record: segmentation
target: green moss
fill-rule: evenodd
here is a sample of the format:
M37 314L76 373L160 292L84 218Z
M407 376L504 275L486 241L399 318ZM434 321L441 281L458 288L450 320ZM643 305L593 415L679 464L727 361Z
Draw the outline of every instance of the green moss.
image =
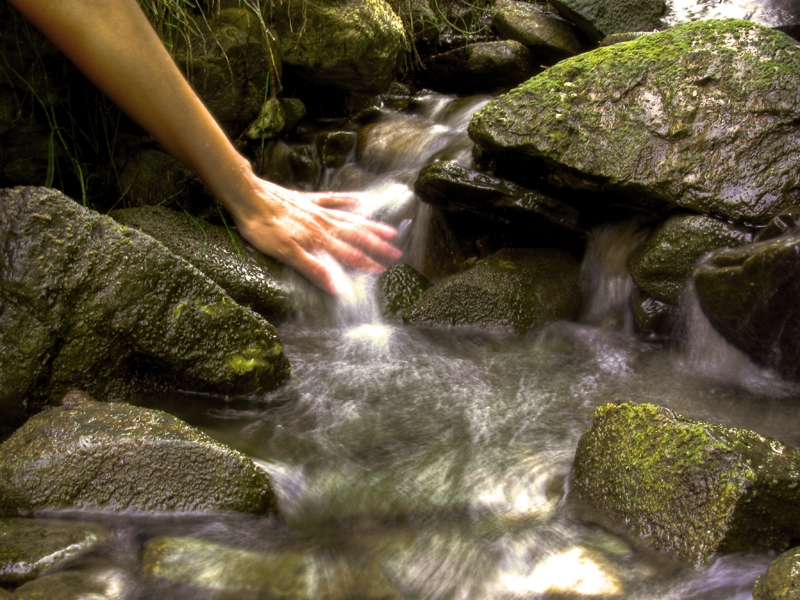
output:
M228 359L227 363L237 374L245 374L265 367L268 363L264 359L263 355L258 349L249 349L244 352L235 354Z

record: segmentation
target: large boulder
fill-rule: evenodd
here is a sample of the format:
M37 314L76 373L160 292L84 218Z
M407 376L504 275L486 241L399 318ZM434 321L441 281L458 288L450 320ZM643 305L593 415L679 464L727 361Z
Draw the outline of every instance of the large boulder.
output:
M516 249L506 248L476 263L473 267L450 277L424 293L419 300L405 310L403 319L415 324L474 325L509 327L520 332L556 319L576 319L582 303L578 262L565 251L549 249Z
M476 114L469 126L470 137L488 154L547 174L551 185L596 192L616 200L666 211L675 207L749 223L764 223L800 198L800 124L795 117L800 110L800 46L784 34L747 21L719 20L690 23L566 59L491 103Z
M224 291L184 260L174 255L154 239L81 206L59 192L44 188L15 188L0 191L0 405L0 429L9 429L49 402L55 402L70 388L81 387L102 400L134 399L145 391L172 386L226 394L257 393L273 389L289 375L289 366L275 328L258 315L234 302Z
M9 584L18 585L27 581L34 579L47 570L54 570L92 550L110 538L110 532L102 526L88 523L45 519L0 518L0 584Z
M420 273L406 263L401 263L392 266L379 277L378 284L378 300L383 314L387 316L396 315L415 303L430 286L430 282Z
M693 277L701 307L715 328L729 341L763 365L773 367L787 377L800 378L800 231L795 229L793 233L767 241L718 252L696 268Z
M703 215L676 215L663 222L631 256L629 262L631 276L638 287L657 300L675 305L684 291L685 284L698 260L704 255L714 249L724 247L734 248L751 241L753 235L747 228Z
M577 24L593 41L599 41L609 34L643 31L650 31L662 25L660 18L664 14L666 7L666 0L550 0L551 4L567 18Z
M345 0L338 2L323 0L286 0L273 5L269 15L279 36L285 64L290 65L305 79L319 85L333 85L346 90L365 93L383 93L399 71L406 48L405 35L402 22L384 0Z
M542 69L531 51L522 43L512 40L473 43L436 55L426 60L425 67L419 74L421 84L439 92L468 94L485 93L504 91L516 86Z
M586 232L579 227L579 212L569 205L538 191L525 188L503 179L461 167L457 163L446 161L435 161L422 169L415 184L415 191L422 200L444 210L472 215L480 219L486 233L494 227L528 247L557 247L567 249L580 256L586 244Z
M81 392L71 392L65 396L63 404L35 415L0 446L0 515L24 514L45 509L77 509L143 512L232 511L265 514L277 511L277 503L266 475L247 457L219 443L171 415L122 403L96 402Z
M280 280L284 267L275 260L258 252L233 229L217 226L183 213L155 206L111 211L110 216L120 223L137 229L153 237L177 255L185 259L220 286L237 302L250 308L271 321L285 318L294 311L292 290Z
M705 563L717 554L786 548L800 531L800 452L777 441L753 432L689 420L667 409L647 404L609 404L596 409L592 427L582 436L577 449L572 478L572 490L576 496L598 510L602 519L633 532L643 543L693 564Z
M759 576L754 584L753 595L754 600L800 600L800 547L796 547L779 556L769 567L766 572Z
M551 64L567 57L575 55L582 51L582 45L575 32L571 23L551 13L547 12L540 6L518 0L499 0L494 3L491 25L502 39L515 40L527 46L539 61Z

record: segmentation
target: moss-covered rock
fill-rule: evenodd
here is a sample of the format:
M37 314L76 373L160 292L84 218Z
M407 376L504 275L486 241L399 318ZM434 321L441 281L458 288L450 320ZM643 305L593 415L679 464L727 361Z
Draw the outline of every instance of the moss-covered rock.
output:
M421 298L405 311L404 318L407 322L452 325L481 325L510 327L521 331L556 319L572 319L577 317L582 301L578 277L579 269L577 261L566 252L550 249L514 249L506 248L476 263L473 267L450 277L424 293Z
M270 98L263 103L259 114L246 130L245 136L252 140L263 140L275 138L283 131L286 121L282 103L277 98Z
M466 45L432 57L425 61L426 68L419 73L421 85L440 92L469 94L494 92L507 90L519 84L541 70L531 51L525 45L513 40L481 42Z
M567 18L577 24L588 35L595 41L599 41L609 34L640 31L648 31L658 28L661 24L660 17L665 13L666 5L665 0L550 0L551 4Z
M753 591L753 600L800 600L800 548L796 547L779 556L770 566L767 571L756 579Z
M800 232L794 229L794 233L763 242L717 252L695 269L693 279L701 307L715 328L730 342L748 354L758 363L775 368L786 377L800 378Z
M320 597L319 585L325 590L324 597L333 600L356 598L367 600L394 600L402 597L376 569L365 569L317 556L311 548L294 548L259 551L236 548L193 537L161 537L149 540L145 545L142 560L142 570L145 575L158 580L205 590L213 590L222 597L242 599L272 598L282 600Z
M647 404L609 404L596 409L592 427L581 437L576 454L572 479L572 489L576 496L596 508L614 525L627 528L646 544L693 564L704 563L717 554L786 548L800 529L800 452L777 441L753 432L689 420L666 409Z
M284 112L285 123L284 126L284 131L289 132L294 129L305 115L307 111L306 107L302 100L298 98L281 98L280 102Z
M471 121L468 132L485 153L502 161L513 160L548 176L551 185L603 193L617 201L663 210L677 207L743 222L764 223L800 198L800 124L795 117L800 111L800 47L786 35L751 22L734 20L711 20L678 25L667 30L566 59L484 107Z
M90 571L67 571L45 576L25 584L17 589L11 599L16 600L124 600L130 597L132 590L128 583L128 577L121 571L112 569L102 570L97 569Z
M320 134L317 138L317 146L321 161L324 166L330 168L338 168L344 165L355 149L357 141L357 134L353 131L333 131Z
M382 93L398 73L406 47L403 24L384 0L345 0L333 3L323 0L287 0L274 5L269 15L279 36L285 64L292 65L299 74L310 82L321 85L333 85L343 89L366 93Z
M630 304L633 316L634 329L639 334L648 336L652 335L665 336L671 332L671 323L674 306L663 302L654 298L641 290L637 290L632 294Z
M399 313L415 303L431 283L420 273L406 263L401 263L391 267L381 275L378 281L378 294L380 306L384 315L394 315Z
M258 393L274 388L289 375L289 365L274 327L258 315L234 302L224 291L187 262L173 254L153 238L85 208L56 191L44 188L16 188L0 191L0 346L5 350L0 355L0 430L12 427L48 402L55 402L70 388L81 387L101 399L135 399L138 394L180 382L182 389L203 389L219 393Z
M654 298L665 303L676 304L684 290L685 284L698 260L704 255L714 249L724 247L732 248L740 246L751 241L753 234L746 228L711 217L700 215L677 215L670 218L659 226L631 256L629 262L631 276L638 287Z
M455 163L446 161L436 161L423 168L415 184L415 190L422 200L448 211L466 213L482 218L486 233L492 228L490 224L500 228L508 235L525 242L529 247L557 247L567 249L580 256L586 244L586 232L579 227L579 211L543 193L522 187L506 180L464 168Z
M54 569L88 552L109 538L109 531L104 527L88 523L42 519L0 518L0 584L10 584L17 585L33 579L49 569Z
M491 25L502 39L518 41L528 47L539 61L550 64L582 52L582 46L571 24L555 15L547 12L537 5L517 0L499 0L495 2Z
M213 20L199 19L196 23L196 31L192 31L188 37L178 36L172 51L173 57L211 112L231 137L236 137L257 117L264 102L265 86L269 85L268 93L272 95L280 89L281 58L279 48L271 33L263 32L255 16L246 10L233 8L222 11L221 17Z
M260 253L249 244L234 230L221 227L194 218L187 214L155 206L111 211L110 216L123 225L135 228L153 237L177 255L185 259L220 286L237 302L250 308L271 321L283 319L294 311L293 291L280 280L285 267L275 260Z
M386 0L394 11L402 20L408 34L416 44L422 47L426 45L434 45L438 40L440 29L439 19L432 9L429 0Z
M37 414L0 446L0 514L11 515L39 510L68 508L111 511L155 512L176 511L234 511L264 514L277 511L276 500L265 474L247 457L223 445L167 413L124 404L96 402L81 392L70 392L61 405Z

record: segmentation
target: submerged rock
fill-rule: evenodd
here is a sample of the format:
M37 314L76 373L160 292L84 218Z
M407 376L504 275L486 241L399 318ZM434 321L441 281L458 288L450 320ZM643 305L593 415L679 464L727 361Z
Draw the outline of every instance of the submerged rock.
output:
M481 42L466 45L435 56L426 61L426 69L419 73L423 85L440 92L473 94L494 92L511 88L519 84L541 70L540 66L529 49L516 40Z
M650 546L693 564L705 563L717 554L786 548L800 531L800 452L777 441L753 432L689 420L666 409L647 404L607 405L596 410L592 427L583 435L578 445L573 470L573 490L578 497L597 509L614 525L626 527Z
M287 0L273 5L269 15L279 36L285 64L292 65L299 74L310 82L320 85L332 85L347 90L371 94L384 92L399 71L406 46L405 35L401 21L384 0L355 1L349 0L333 3L322 0Z
M283 265L257 251L234 230L221 227L196 219L188 214L154 206L145 207L111 211L110 216L123 225L135 228L153 237L177 255L185 259L220 286L237 302L250 308L271 321L283 319L293 312L293 292L280 278L284 269Z
M632 295L630 304L633 316L634 329L638 333L644 335L656 335L665 336L670 333L672 317L674 306L660 301L640 290L636 290Z
M378 293L380 306L384 315L394 315L400 313L415 303L430 285L429 281L420 273L405 262L391 267L380 276L378 283Z
M36 578L48 569L54 569L90 551L109 538L110 532L102 526L81 522L42 519L0 518L0 583L17 585Z
M595 41L599 41L608 35L618 33L655 30L661 25L660 17L665 13L666 5L665 0L550 0L551 4L567 18L577 24L588 35Z
M402 596L391 587L377 568L362 568L318 556L308 548L271 549L259 551L236 548L193 537L162 537L149 540L145 545L142 560L142 571L149 577L169 583L190 586L204 590L212 590L227 597L256 600L261 598L292 599L323 597L333 600L356 598L367 600L399 600Z
M480 217L484 224L490 222L500 226L502 231L510 234L530 247L560 247L581 255L586 243L586 233L579 226L579 214L577 210L543 193L519 186L509 181L464 168L453 162L436 161L423 168L415 184L415 190L422 200L448 211L466 213ZM484 225L487 231L491 228Z
M482 325L511 327L521 331L554 320L576 318L582 302L580 285L578 281L579 267L576 260L566 252L550 249L514 249L506 248L480 261L467 270L452 276L425 292L422 297L405 311L404 320L417 324L425 323L449 325Z
M739 248L717 252L695 269L693 277L701 307L715 328L729 341L762 365L772 367L785 376L800 379L800 232L796 228L792 233L765 242L749 244Z
M582 45L575 33L571 23L545 11L539 6L518 0L499 0L495 2L491 25L501 38L518 41L530 49L538 60L549 63L553 63L582 52Z
M131 586L127 585L128 579L123 571L112 569L102 570L96 569L91 571L67 571L45 576L25 584L17 589L11 599L16 600L125 600L131 596Z
M263 514L276 512L277 504L266 475L247 457L223 445L167 413L119 403L98 403L80 392L72 392L64 398L64 404L35 415L0 446L0 514L13 515L48 509L71 509L144 512L231 511Z
M53 403L69 388L81 387L100 399L134 399L141 394L180 382L182 389L203 389L218 393L256 393L272 389L289 375L289 365L274 327L250 310L238 305L213 282L152 238L83 207L57 191L43 188L17 188L0 191L0 397L1 429L13 427L48 402Z
M800 600L800 547L796 547L779 556L770 566L767 571L756 579L753 591L753 600Z
M734 248L750 242L752 237L751 232L746 228L711 217L700 215L677 215L670 218L659 226L647 239L641 247L634 252L629 261L630 272L634 282L642 290L657 300L675 305L684 291L685 284L698 260L712 250L723 247Z
M693 22L564 60L481 109L469 125L470 136L485 152L501 161L512 161L547 175L552 185L594 192L616 201L663 211L677 207L748 223L764 223L800 198L800 124L795 117L800 111L800 48L790 37L752 22L733 20Z

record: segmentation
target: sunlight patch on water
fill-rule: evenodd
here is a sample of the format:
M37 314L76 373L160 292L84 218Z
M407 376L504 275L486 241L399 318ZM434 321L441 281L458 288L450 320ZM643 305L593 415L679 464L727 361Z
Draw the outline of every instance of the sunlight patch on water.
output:
M364 324L347 330L343 335L348 339L367 343L373 346L380 347L384 347L388 344L392 334L392 328L386 325L380 324Z

